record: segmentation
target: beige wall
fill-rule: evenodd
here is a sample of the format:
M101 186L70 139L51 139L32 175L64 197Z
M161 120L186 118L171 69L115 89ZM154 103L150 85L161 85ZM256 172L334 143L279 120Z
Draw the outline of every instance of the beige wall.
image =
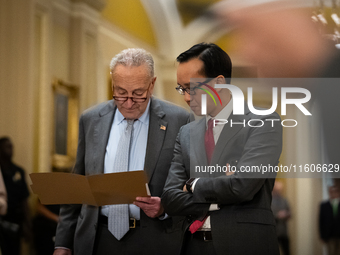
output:
M1 86L0 99L1 104L0 109L0 135L8 135L12 138L15 145L15 160L26 169L30 172L32 171L34 154L34 134L36 115L34 109L34 103L38 97L36 87L33 81L33 35L29 33L33 30L33 6L32 1L18 0L11 1L1 0L0 13L0 54L1 58L0 67L0 82Z

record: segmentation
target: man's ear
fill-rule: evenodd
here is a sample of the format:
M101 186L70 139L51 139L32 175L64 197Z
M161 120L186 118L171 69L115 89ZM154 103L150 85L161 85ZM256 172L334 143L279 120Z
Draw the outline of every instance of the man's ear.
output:
M112 97L114 94L114 85L112 72L110 72L111 80L111 85Z
M219 75L217 78L217 79L216 83L219 84L225 84L226 83L225 78L223 75Z
M153 77L151 82L149 90L152 96L153 92L153 91L156 79L157 79L157 77Z
M223 75L220 75L216 77L216 79L215 83L218 84L224 84L226 83L225 79ZM215 90L219 93L222 89L223 88L215 88Z

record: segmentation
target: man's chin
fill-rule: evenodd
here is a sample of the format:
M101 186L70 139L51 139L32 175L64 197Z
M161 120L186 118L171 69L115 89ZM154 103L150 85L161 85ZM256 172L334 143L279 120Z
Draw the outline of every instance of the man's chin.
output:
M199 107L191 107L191 109L194 113L196 116L202 116L201 112L201 108Z
M138 119L139 117L139 112L134 111L134 112L129 111L125 111L121 113L123 114L122 115L127 119L131 119L135 120L133 119Z

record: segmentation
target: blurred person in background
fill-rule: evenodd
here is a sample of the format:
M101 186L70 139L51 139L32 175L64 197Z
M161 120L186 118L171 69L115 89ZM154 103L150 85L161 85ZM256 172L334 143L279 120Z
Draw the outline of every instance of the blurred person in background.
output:
M234 29L238 55L249 63L257 68L258 76L262 78L340 78L340 51L336 49L333 42L325 39L320 33L311 18L311 11L296 7L296 1L280 1L264 0L257 4L252 1L241 1L227 0L222 2L215 11L223 26ZM322 136L327 157L327 163L340 164L340 137L339 133L340 127L340 102L338 98L340 94L340 86L333 84L329 84L325 81L321 86L315 86L310 88L312 96L316 101L320 110L320 121L323 131Z
M38 201L37 208L37 215L34 217L33 222L34 246L36 251L36 255L52 255L54 251L54 245L57 226L59 219L59 215L60 205L43 205Z
M328 255L333 255L340 254L340 218L339 201L340 195L339 190L336 186L332 186L328 188L329 196L329 200L320 204L319 219L319 232L321 240L326 244Z
M29 209L27 200L29 196L29 193L25 179L25 173L23 169L12 162L13 152L13 145L9 137L2 137L0 140L0 165L7 192L8 200L8 205L7 212L3 217L0 230L2 234L1 247L2 255L19 255L21 248L21 237L24 236L26 240L30 241L31 237L29 214Z
M1 167L0 170L0 228L1 230L2 216L5 215L7 212L7 194L5 185L3 179L1 171ZM2 238L2 232L0 230L0 248L2 245L3 236ZM0 253L1 255L1 251Z
M287 221L291 218L291 214L288 202L283 196L283 183L280 181L276 181L274 185L273 191L272 194L272 203L271 208L273 212L275 218L276 224L276 230L279 244L281 249L283 253L283 255L290 255L289 240L287 225Z
M258 76L266 78L273 77L273 78L316 77L323 77L327 71L336 50L333 43L331 43L322 37L311 19L311 13L295 6L293 1L272 1L268 0L256 5L250 3L252 1L245 1L241 4L228 0L222 2L224 7L218 10L217 15L221 20L223 25L232 29L235 33L236 49L238 56L245 60L248 64L257 68ZM335 77L328 72L328 77Z
M2 173L0 167L0 218L3 214L4 216L7 212L7 194L5 185L3 179Z

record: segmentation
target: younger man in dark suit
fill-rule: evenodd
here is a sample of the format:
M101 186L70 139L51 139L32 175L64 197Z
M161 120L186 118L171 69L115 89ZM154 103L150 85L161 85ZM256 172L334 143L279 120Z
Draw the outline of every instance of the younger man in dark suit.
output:
M230 83L232 65L229 57L218 45L201 43L196 45L179 55L177 59L179 63L177 71L178 90L184 98L196 115L201 115L201 105L203 96L208 90L212 94L219 95L221 102L215 103L211 97L206 96L206 116L181 128L176 141L174 156L162 197L162 202L167 213L171 215L186 216L187 220L182 224L185 230L182 254L226 254L231 255L248 254L274 255L279 253L275 229L275 221L271 209L271 192L273 188L275 175L270 176L259 173L242 172L245 168L258 167L262 165L277 165L281 152L282 142L282 125L274 125L267 119L280 119L276 113L264 116L254 115L245 104L243 116L234 114L232 105L235 98L228 89L216 88L214 84L226 84ZM225 171L212 171L201 174L207 169L218 166ZM202 82L198 82L190 87L190 78L201 78ZM224 122L229 121L225 125L221 125L221 118ZM202 171L199 179L197 169ZM229 172L231 166L234 172ZM247 124L251 120L251 125Z

